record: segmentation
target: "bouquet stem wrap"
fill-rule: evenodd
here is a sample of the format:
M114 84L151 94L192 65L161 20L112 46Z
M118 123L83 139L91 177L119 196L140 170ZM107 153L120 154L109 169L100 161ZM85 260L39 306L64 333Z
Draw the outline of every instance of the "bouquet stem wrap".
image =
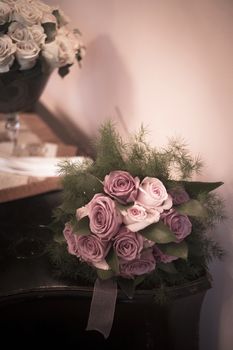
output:
M94 330L98 331L104 335L105 339L109 336L112 326L114 317L115 307L117 295L117 285L116 281L112 279L104 280L97 279L95 283L94 288L91 304L89 316L88 323L86 330Z

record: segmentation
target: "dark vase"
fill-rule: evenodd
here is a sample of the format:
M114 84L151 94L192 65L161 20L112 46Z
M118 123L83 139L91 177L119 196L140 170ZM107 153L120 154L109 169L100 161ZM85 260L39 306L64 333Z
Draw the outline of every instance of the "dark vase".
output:
M40 97L45 87L50 75L49 71L44 71L40 61L39 60L35 66L32 69L20 71L19 69L14 68L8 72L0 74L0 113L29 112L33 111L34 106Z
M137 290L134 299L130 300L119 290L117 300L113 325L109 338L105 340L101 334L95 331L86 331L86 329L93 289L81 283L61 280L52 274L52 268L43 252L47 242L51 239L51 232L45 227L51 220L52 209L60 203L60 192L56 192L6 203L0 205L0 260L0 332L2 342L7 341L8 346L21 346L28 348L42 348L45 344L52 347L59 346L74 346L78 349L101 348L99 349L182 350L198 350L199 342L199 322L201 306L207 290L211 287L210 280L207 274L193 281L167 290L168 303L160 305L154 302L158 290Z

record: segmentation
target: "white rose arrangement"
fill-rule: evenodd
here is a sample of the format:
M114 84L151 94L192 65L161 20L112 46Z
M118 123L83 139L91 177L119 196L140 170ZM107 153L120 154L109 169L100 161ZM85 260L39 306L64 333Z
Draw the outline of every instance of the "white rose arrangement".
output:
M57 68L60 75L64 76L69 72L69 68L76 60L80 63L85 53L85 48L81 40L81 35L78 29L72 30L68 27L69 20L59 7L53 7L46 4L39 0L0 0L0 73L7 73L15 67L21 71L31 69L40 61L50 70Z

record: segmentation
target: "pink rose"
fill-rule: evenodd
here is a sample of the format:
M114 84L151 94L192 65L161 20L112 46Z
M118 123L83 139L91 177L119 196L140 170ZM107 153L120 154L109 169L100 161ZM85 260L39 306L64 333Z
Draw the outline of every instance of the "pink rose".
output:
M171 195L172 199L174 205L177 205L182 204L190 200L190 198L187 192L181 187L177 187L175 188L171 188L173 189L169 190L169 194Z
M76 217L78 221L82 219L84 217L88 215L88 205L81 207L76 210Z
M128 172L124 171L113 171L109 173L111 174L105 176L104 183L104 190L107 194L116 199L120 202L124 204L127 203L134 202L136 198L140 181L138 177L133 178Z
M140 259L136 259L132 261L125 262L121 262L120 265L120 274L122 277L129 278L134 278L134 276L137 276L147 274L151 272L155 269L156 263L151 249L149 249L142 252Z
M77 250L76 255L82 260L86 262L96 264L94 263L102 262L103 260L106 256L109 251L110 247L110 245L106 242L101 241L98 237L92 234L88 235L81 235L77 236Z
M163 263L169 263L173 261L178 259L178 257L172 256L165 254L164 254L155 244L153 248L153 252L156 262L158 263L162 262Z
M171 198L168 194L165 187L161 181L159 179L150 177L145 177L139 186L139 190L138 195L135 202L147 208L152 208L156 209L161 212L163 212L163 210L167 210L171 208L172 204L172 202Z
M134 204L134 205L126 210L122 210L121 212L123 219L123 223L127 226L130 231L137 232L154 223L158 222L160 218L160 213L156 209L152 209L148 210L140 205L138 204Z
M164 222L171 230L175 235L177 239L177 242L181 242L184 238L190 234L192 229L192 225L188 217L188 216L179 213L173 209L172 209L162 217Z
M126 261L131 261L135 259L140 257L140 254L143 248L143 242L144 242L143 238L140 234L132 232L126 227L122 226L115 238L115 240L113 246L118 257Z
M87 205L88 210L88 214L90 221L90 230L100 238L104 241L109 241L117 233L122 222L121 214L118 210L114 201L110 198L102 194L96 194L91 201Z
M63 229L63 234L66 240L68 247L68 252L73 255L77 255L77 240L78 236L73 233L73 229L70 223L66 223L65 226L64 231Z
M110 267L107 263L105 259L100 260L102 261L97 262L93 262L92 265L98 269L105 270L110 270Z

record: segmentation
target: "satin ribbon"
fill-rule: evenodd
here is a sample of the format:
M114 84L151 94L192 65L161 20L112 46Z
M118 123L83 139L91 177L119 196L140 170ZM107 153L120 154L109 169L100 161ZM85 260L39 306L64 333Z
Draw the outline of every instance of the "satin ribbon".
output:
M114 317L116 300L117 296L117 285L116 281L112 280L113 279L103 280L97 279L95 283L90 309L88 322L86 330L95 330L100 332L106 339L109 335L111 331L112 326Z

